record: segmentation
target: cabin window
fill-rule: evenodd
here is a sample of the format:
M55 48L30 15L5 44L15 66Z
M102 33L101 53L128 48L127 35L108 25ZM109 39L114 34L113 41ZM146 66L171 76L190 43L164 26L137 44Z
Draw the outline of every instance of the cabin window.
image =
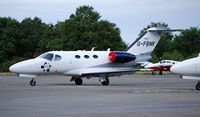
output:
M50 53L47 53L40 56L40 58L42 58L46 59L50 61L52 61L54 54Z
M58 61L61 60L61 56L59 55L55 55L54 61Z
M88 59L90 57L88 55L84 55L84 58Z
M159 63L166 63L166 61L162 61Z
M79 59L80 57L80 55L75 55L75 58Z
M93 55L93 58L97 59L99 57L97 55Z

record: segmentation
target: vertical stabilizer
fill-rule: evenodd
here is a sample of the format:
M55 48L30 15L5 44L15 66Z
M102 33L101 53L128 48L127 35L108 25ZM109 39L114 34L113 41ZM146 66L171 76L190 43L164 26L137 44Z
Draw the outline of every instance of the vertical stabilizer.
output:
M182 29L173 29L175 30L160 28L149 28L149 29L132 43L126 50L126 51L135 55L136 55L137 59L141 59L137 62L146 61L151 58L151 54L154 49L158 43L161 37L161 33L164 32L178 31L182 31Z

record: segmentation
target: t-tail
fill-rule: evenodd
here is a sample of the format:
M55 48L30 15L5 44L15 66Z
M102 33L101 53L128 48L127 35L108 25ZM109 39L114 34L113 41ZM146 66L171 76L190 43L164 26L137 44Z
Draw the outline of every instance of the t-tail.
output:
M145 32L130 45L126 50L127 52L135 55L136 57L136 63L141 62L147 61L147 60L151 59L151 54L152 52L155 48L159 41L161 37L161 34L164 32L181 31L184 31L181 29L174 29L158 28L150 28Z

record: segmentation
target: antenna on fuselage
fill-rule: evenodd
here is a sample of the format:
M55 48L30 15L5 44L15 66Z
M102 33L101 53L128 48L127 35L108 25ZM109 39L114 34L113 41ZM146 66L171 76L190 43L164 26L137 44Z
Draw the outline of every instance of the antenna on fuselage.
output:
M108 48L107 51L110 51L110 48Z
M98 48L96 47L92 47L91 51L94 51L95 48Z

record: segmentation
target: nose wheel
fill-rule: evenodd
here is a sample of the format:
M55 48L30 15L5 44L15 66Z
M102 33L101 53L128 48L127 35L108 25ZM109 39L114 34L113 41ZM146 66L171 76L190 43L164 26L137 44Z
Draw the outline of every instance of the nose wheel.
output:
M36 82L35 79L32 79L30 82L31 87L32 86L36 86Z
M200 90L200 80L196 85L196 90Z

